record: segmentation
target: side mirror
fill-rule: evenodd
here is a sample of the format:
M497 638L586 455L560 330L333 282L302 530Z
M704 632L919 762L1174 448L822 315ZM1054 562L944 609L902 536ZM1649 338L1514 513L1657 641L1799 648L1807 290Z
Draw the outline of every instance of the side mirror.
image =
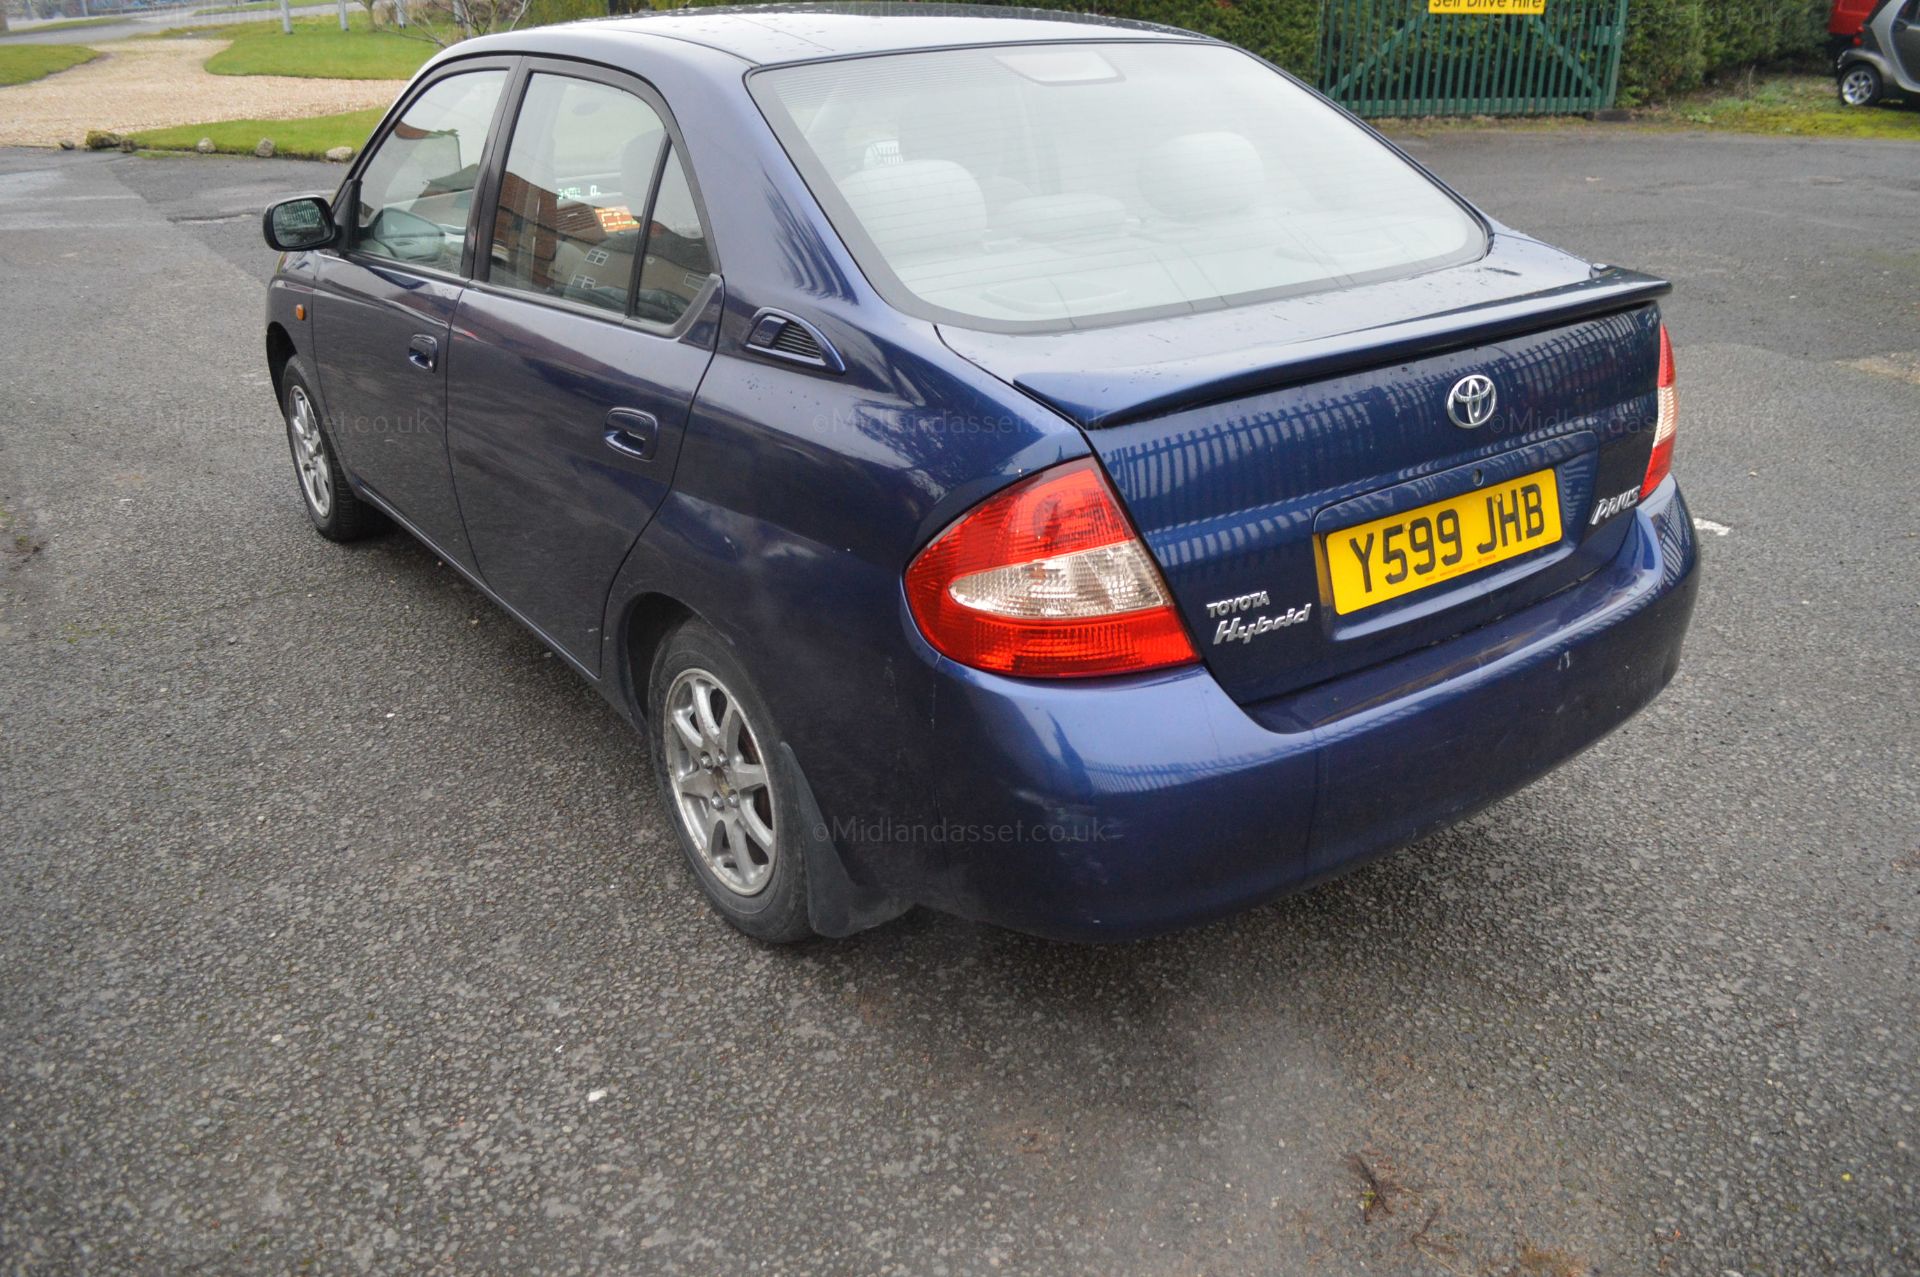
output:
M328 246L336 241L337 232L331 208L326 198L319 196L300 196L276 202L267 208L262 219L263 236L270 247L283 252L303 251Z

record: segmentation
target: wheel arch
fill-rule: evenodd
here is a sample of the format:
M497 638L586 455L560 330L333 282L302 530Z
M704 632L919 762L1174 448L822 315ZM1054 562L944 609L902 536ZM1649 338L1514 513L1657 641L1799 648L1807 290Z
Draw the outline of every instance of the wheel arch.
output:
M1854 66L1864 64L1874 70L1881 77L1883 84L1891 82L1891 69L1884 58L1880 55L1862 48L1855 47L1845 50L1840 56L1836 65L1836 77L1843 75Z
M842 937L883 924L907 911L912 903L851 880L813 791L789 742L782 738L778 747L786 759L798 790L804 831L796 841L807 864L807 911L811 927L819 936ZM676 597L656 590L639 593L624 608L620 639L622 696L637 728L649 730L647 707L651 667L662 644L682 623L706 618ZM730 649L733 645L721 630L708 624Z
M297 352L291 336L280 322L274 321L268 324L265 340L265 346L276 403L283 399L285 369Z
M660 591L644 591L628 602L623 613L620 642L622 691L630 714L637 724L647 721L648 683L652 664L660 646L674 629L688 620L700 618L695 610L674 596Z

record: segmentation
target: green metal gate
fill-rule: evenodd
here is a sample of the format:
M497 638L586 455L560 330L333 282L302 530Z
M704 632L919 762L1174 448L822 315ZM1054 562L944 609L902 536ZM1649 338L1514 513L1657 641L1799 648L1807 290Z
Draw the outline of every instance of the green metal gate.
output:
M1616 95L1627 0L1478 0L1323 0L1319 87L1335 100L1361 116L1510 115L1580 113L1611 107ZM1536 8L1538 13L1499 11Z

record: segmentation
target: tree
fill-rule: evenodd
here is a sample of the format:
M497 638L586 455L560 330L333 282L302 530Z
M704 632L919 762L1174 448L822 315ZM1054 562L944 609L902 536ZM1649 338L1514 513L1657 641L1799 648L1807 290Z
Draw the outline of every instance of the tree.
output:
M368 15L370 29L379 29L382 8L385 7L389 12L393 28L404 31L408 25L408 14L406 0L358 0Z
M423 6L415 12L411 33L443 46L474 36L512 30L525 16L531 0L451 0L452 28L443 26L436 6Z

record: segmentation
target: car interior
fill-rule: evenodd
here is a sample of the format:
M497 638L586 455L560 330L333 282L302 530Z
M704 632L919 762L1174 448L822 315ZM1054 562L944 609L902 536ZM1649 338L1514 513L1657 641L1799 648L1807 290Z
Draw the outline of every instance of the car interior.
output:
M1326 109L1251 59L1226 51L1056 45L1022 50L963 50L776 71L773 81L803 140L890 271L921 300L968 315L1011 321L1092 317L1145 308L1218 306L1235 295L1330 285L1376 270L1455 254L1480 234L1463 213L1414 171L1337 119L1302 128L1304 114ZM1225 60L1210 69L1212 92L1196 94L1178 63L1195 52Z

